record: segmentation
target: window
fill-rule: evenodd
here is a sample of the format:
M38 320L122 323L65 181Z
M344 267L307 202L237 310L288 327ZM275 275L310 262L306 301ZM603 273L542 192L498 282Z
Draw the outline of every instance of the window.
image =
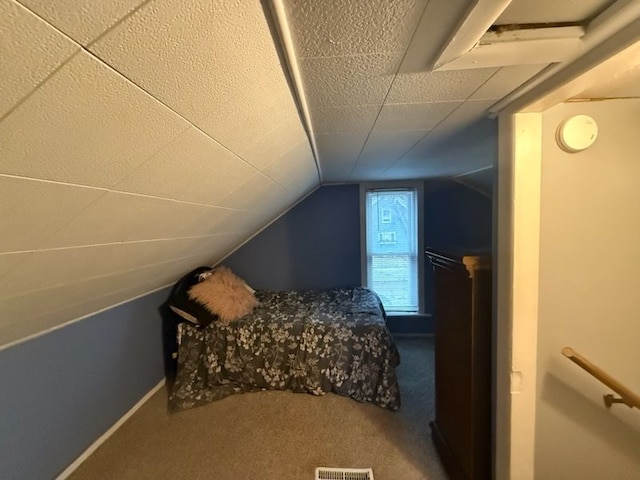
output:
M362 248L363 252L362 270L363 283L374 290L381 298L388 313L418 313L422 311L421 279L422 275L422 253L421 216L420 209L422 190L419 186L395 186L383 187L362 185L361 190L361 203L363 222Z

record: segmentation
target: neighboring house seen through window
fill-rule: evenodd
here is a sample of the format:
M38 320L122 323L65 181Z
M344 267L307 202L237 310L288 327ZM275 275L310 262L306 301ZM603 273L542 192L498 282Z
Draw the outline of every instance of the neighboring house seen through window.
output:
M368 188L364 184L361 189L361 201L363 212L363 283L380 295L387 313L404 314L420 313L422 309L421 279L422 275L422 251L421 218L420 209L422 189L417 187L410 187Z

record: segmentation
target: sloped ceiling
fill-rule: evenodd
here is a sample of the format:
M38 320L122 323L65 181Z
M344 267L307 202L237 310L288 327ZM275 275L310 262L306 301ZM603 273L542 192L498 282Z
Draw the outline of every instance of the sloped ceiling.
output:
M476 154L495 142L495 120L486 118L490 107L538 74L547 64L537 63L459 70L433 70L433 62L476 0L283 1L285 18L276 17L272 2L255 0L0 0L0 205L0 347L7 344L172 283L193 266L216 263L320 184L406 178L450 177L489 193L494 155ZM612 1L568 2L582 15L593 15ZM531 2L514 1L509 15L537 15L547 7L530 10ZM286 50L277 21L284 21L294 49ZM298 82L292 73L294 64L301 76Z
M99 2L63 0L0 0L1 60L0 95L0 285L0 345L171 283L193 266L214 263L319 184L318 172L260 2L118 0Z

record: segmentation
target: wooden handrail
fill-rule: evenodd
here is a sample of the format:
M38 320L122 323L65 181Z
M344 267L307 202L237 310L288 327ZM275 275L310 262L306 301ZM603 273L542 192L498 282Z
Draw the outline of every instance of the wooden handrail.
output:
M600 368L576 352L570 347L565 347L560 351L563 355L571 360L618 394L619 398L613 397L613 395L604 395L604 403L608 408L614 403L623 403L632 408L640 408L640 396L634 392Z

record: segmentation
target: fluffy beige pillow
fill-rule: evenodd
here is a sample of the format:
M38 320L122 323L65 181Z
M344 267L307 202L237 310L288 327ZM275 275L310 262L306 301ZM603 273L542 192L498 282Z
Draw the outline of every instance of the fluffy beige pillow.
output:
M209 277L193 286L188 293L189 297L199 302L219 317L220 322L227 324L250 313L258 303L250 287L227 267L222 266L215 269Z

